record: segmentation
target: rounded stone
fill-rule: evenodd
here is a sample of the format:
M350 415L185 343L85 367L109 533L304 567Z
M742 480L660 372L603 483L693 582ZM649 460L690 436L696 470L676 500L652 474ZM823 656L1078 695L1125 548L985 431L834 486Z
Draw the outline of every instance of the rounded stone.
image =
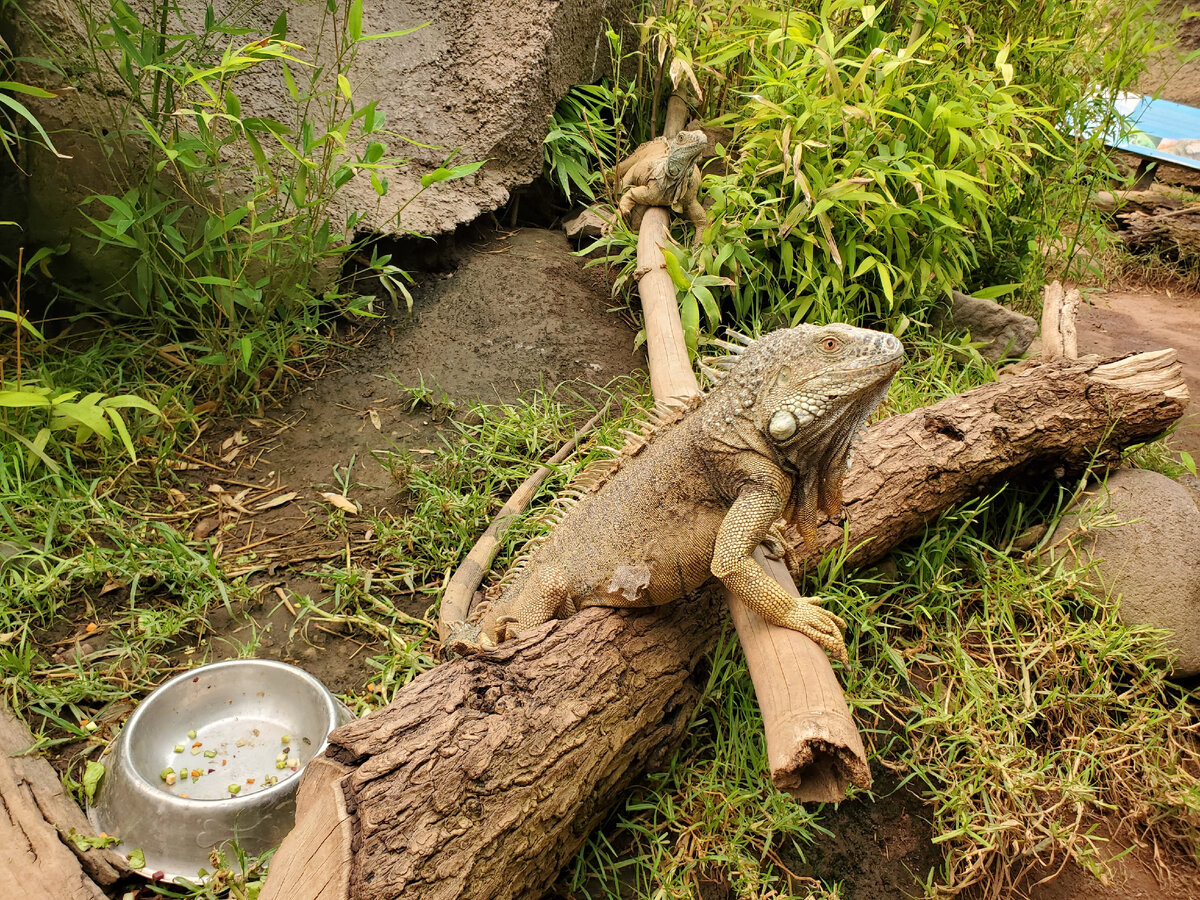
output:
M1063 516L1049 544L1053 558L1089 566L1084 580L1096 591L1119 599L1119 615L1126 624L1151 626L1171 632L1168 643L1177 654L1172 671L1174 678L1200 674L1200 509L1191 491L1167 476L1147 470L1121 469L1110 474L1105 485L1093 487Z

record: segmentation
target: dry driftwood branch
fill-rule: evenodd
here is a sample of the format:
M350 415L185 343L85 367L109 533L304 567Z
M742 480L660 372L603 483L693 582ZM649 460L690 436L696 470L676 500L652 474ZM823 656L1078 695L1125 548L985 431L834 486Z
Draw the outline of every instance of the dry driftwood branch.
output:
M562 622L552 622L484 657L453 660L426 673L400 692L388 707L334 732L325 762L306 771L298 804L298 825L277 853L262 900L371 900L401 896L483 898L540 896L624 787L665 760L682 736L704 681L704 655L717 635L720 604L706 591L694 599L655 611L617 611L592 608ZM1024 365L1000 381L870 427L845 484L849 524L820 529L822 551L851 547L849 566L876 561L952 506L1007 478L1049 478L1105 457L1160 433L1182 414L1187 394L1172 350L1105 362L1095 358L1037 361Z
M588 435L606 414L612 403L611 399L587 422L547 462L533 473L517 488L461 563L447 584L439 610L439 639L446 641L451 623L466 621L476 592L494 561L505 533L516 517L526 509L538 489L556 466L568 458L582 439Z
M1097 191L1091 197L1091 206L1103 213L1121 215L1136 212L1152 214L1170 211L1196 211L1200 208L1195 203L1196 196L1189 191L1155 182L1145 190Z
M872 783L862 741L825 651L804 635L769 624L747 608L728 591L724 591L751 672L762 713L773 784L803 801L834 802L844 798L849 784L867 788ZM675 289L664 265L662 245L669 241L669 210L650 207L641 221L638 244L639 292L643 308L652 388L656 400L698 394L699 388L685 346ZM670 138L686 121L686 107L677 96L670 98L664 136ZM787 591L799 595L784 565L772 565L767 568Z
M1078 357L1077 328L1076 324L1078 311L1081 301L1081 292L1076 288L1065 289L1060 282L1056 281L1044 288L1043 313L1041 323L1042 353L1043 358L1050 359L1061 357L1074 358Z
M58 777L46 760L36 756L19 756L35 742L27 728L6 709L0 709L0 834L0 898L52 898L64 900L105 900L106 896L100 885L113 885L124 873L119 857L106 850L80 851L62 837L74 829L85 836L94 832L79 808L65 793Z

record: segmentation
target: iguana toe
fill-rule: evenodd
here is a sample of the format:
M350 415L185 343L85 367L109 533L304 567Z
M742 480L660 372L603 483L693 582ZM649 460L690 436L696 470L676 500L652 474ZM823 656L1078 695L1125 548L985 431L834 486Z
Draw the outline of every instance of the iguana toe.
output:
M845 621L834 613L808 600L798 599L783 625L804 634L832 655L843 662L848 664L848 655L842 635L846 627Z

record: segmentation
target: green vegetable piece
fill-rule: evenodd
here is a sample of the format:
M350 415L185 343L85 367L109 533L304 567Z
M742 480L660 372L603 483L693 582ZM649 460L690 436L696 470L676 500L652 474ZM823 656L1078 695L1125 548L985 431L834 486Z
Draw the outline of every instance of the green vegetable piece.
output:
M197 735L197 731L194 729L187 731L187 737L190 739L195 739Z
M140 848L134 848L128 855L128 862L131 868L136 869L144 868L146 864L145 860L144 851Z
M82 784L86 797L90 802L94 797L95 791L106 770L104 765L95 761L88 761L82 779Z
M237 784L228 784L228 790L231 794L235 795L239 793L241 789L241 785Z
M177 754L182 753L186 750L183 744L176 744L173 751Z
M217 755L217 751L213 750L207 750L202 753L207 758L213 758Z

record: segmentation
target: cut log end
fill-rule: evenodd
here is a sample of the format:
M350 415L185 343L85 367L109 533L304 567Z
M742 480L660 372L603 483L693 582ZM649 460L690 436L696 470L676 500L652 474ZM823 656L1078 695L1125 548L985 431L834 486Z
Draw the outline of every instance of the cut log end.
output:
M866 760L842 744L813 739L798 743L795 755L777 768L772 769L772 782L777 789L788 794L801 803L815 803L838 802L844 800L851 785L868 790L873 783Z
M1090 372L1095 380L1125 390L1138 390L1158 392L1177 400L1186 405L1189 401L1189 393L1175 349L1169 348L1137 354L1100 364Z

